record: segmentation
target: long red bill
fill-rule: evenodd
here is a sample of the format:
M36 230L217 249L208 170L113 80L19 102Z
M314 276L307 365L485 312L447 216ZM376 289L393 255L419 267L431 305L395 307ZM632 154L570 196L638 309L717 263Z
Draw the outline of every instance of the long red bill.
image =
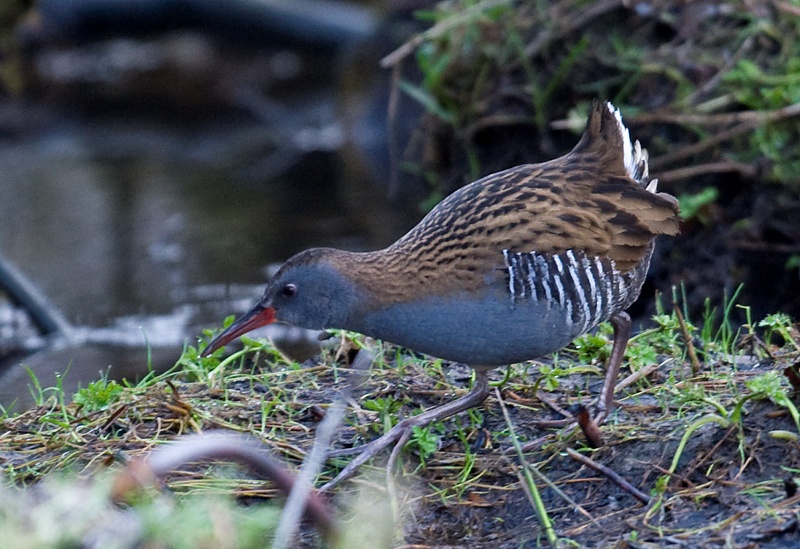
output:
M204 349L200 356L205 357L209 355L219 348L222 347L231 341L259 327L273 323L275 320L275 309L271 307L267 307L257 304L242 316L235 320L233 324L211 341L209 345Z

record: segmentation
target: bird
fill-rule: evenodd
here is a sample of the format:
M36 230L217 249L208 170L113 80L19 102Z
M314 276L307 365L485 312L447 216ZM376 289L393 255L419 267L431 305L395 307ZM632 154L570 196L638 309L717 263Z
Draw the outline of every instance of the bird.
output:
M399 422L389 432L365 445L334 481L341 481L382 450L408 436L411 428L447 418L481 404L489 395L487 372L497 367L532 360L557 351L606 320L612 324L614 341L598 403L600 421L613 409L614 389L631 330L631 318L625 311L639 297L658 236L679 234L679 207L675 197L657 190L657 180L649 178L648 155L637 140L633 143L619 111L608 101L593 101L585 130L577 145L564 156L539 164L524 164L482 177L447 196L407 233L385 249L356 253L332 248L312 248L294 255L278 269L258 303L210 342L201 355L206 356L248 331L278 321L310 329L347 329L439 358L470 365L475 373L472 389L464 396Z

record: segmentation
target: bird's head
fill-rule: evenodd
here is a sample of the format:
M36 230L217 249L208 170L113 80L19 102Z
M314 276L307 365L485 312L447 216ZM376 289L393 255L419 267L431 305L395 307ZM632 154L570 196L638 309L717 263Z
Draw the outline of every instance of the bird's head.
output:
M317 248L304 251L292 257L283 264L267 287L263 296L249 311L234 321L232 325L211 341L200 356L206 356L235 339L257 328L276 322L283 322L309 329L345 328L359 301L357 287L345 273L347 252L324 248Z

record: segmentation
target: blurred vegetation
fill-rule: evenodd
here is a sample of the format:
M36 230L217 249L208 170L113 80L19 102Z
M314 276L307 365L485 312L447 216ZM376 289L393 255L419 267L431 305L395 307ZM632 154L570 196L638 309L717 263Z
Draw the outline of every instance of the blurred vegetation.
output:
M0 5L0 33L2 36L0 39L5 45L13 34L14 28L22 15L32 4L32 0L4 0Z
M32 4L34 0L3 0L0 4L0 98L9 91L13 93L19 92L22 86L20 62L15 52L17 41L15 30L18 23Z

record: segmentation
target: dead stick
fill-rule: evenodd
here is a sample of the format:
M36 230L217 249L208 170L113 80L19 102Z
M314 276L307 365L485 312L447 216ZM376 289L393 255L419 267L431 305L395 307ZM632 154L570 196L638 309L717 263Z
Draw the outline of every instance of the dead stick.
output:
M675 169L661 172L658 173L658 181L675 181L694 177L711 173L716 174L728 172L737 172L743 177L748 178L752 178L756 176L758 172L758 167L744 163L729 161L721 161Z
M392 519L396 522L400 519L399 515L400 509L398 503L398 492L393 473L400 454L405 447L410 438L411 430L406 430L402 435L392 450L386 466L386 485L392 512Z
M714 146L734 138L764 124L800 115L800 101L783 108L771 111L751 111L741 115L750 115L742 122L709 138L689 146L683 147L671 153L650 160L651 171L663 166L687 158Z
M567 447L567 452L570 457L583 464L599 472L607 477L620 487L633 495L638 500L645 505L649 504L650 500L649 496L640 491L611 469Z
M604 0L600 2L588 3L588 7L582 10L576 10L568 15L569 17L559 18L560 27L543 28L532 42L525 47L524 54L525 59L529 59L540 53L549 45L554 41L570 34L612 10L620 7L625 4L619 0ZM514 67L520 61L517 61L510 66Z
M760 124L748 121L737 125L727 130L721 132L709 138L688 146L682 147L675 151L652 159L650 162L651 169L656 170L662 167L695 155L719 144L730 140L753 129Z
M727 59L726 63L707 81L690 93L684 100L684 104L694 104L697 98L703 96L710 94L717 87L724 77L749 51L752 47L754 40L754 36L748 36L734 54L734 55Z
M772 3L778 10L788 14L795 17L800 17L800 7L795 6L790 3L779 0L772 0Z
M154 483L163 478L170 472L187 463L199 461L234 461L244 465L257 476L271 480L282 493L289 494L296 483L295 477L284 465L271 456L269 452L254 439L237 434L218 432L212 432L204 435L190 435L182 437L176 442L159 447L145 459L134 460L116 476L112 494L113 501L123 501L132 491ZM338 538L338 526L330 505L318 492L312 490L305 502L305 511L329 542L335 543Z
M651 364L631 374L617 384L615 388L615 393L622 391L640 379L648 376L665 364L674 359L670 358L660 364L656 363Z
M692 375L697 375L701 368L690 333L689 332L683 315L677 303L673 301L673 308L679 323L681 333L685 343L687 352L688 353L691 365Z
M315 495L313 484L326 460L327 453L344 417L346 396L349 391L349 385L329 409L317 428L317 433L311 450L307 455L288 495L276 529L272 546L273 549L282 549L294 546L301 518L309 505L310 498Z
M467 8L451 17L441 20L428 29L412 37L396 49L381 59L380 64L381 68L388 68L394 65L406 57L427 40L435 39L454 28L472 21L482 13L498 6L506 4L510 4L509 0L485 0Z
M629 124L641 125L657 123L669 123L679 125L710 126L729 126L735 124L750 124L754 127L773 121L779 120L800 114L800 102L777 109L771 110L752 110L739 112L712 114L662 112L644 113L627 116L626 120Z

